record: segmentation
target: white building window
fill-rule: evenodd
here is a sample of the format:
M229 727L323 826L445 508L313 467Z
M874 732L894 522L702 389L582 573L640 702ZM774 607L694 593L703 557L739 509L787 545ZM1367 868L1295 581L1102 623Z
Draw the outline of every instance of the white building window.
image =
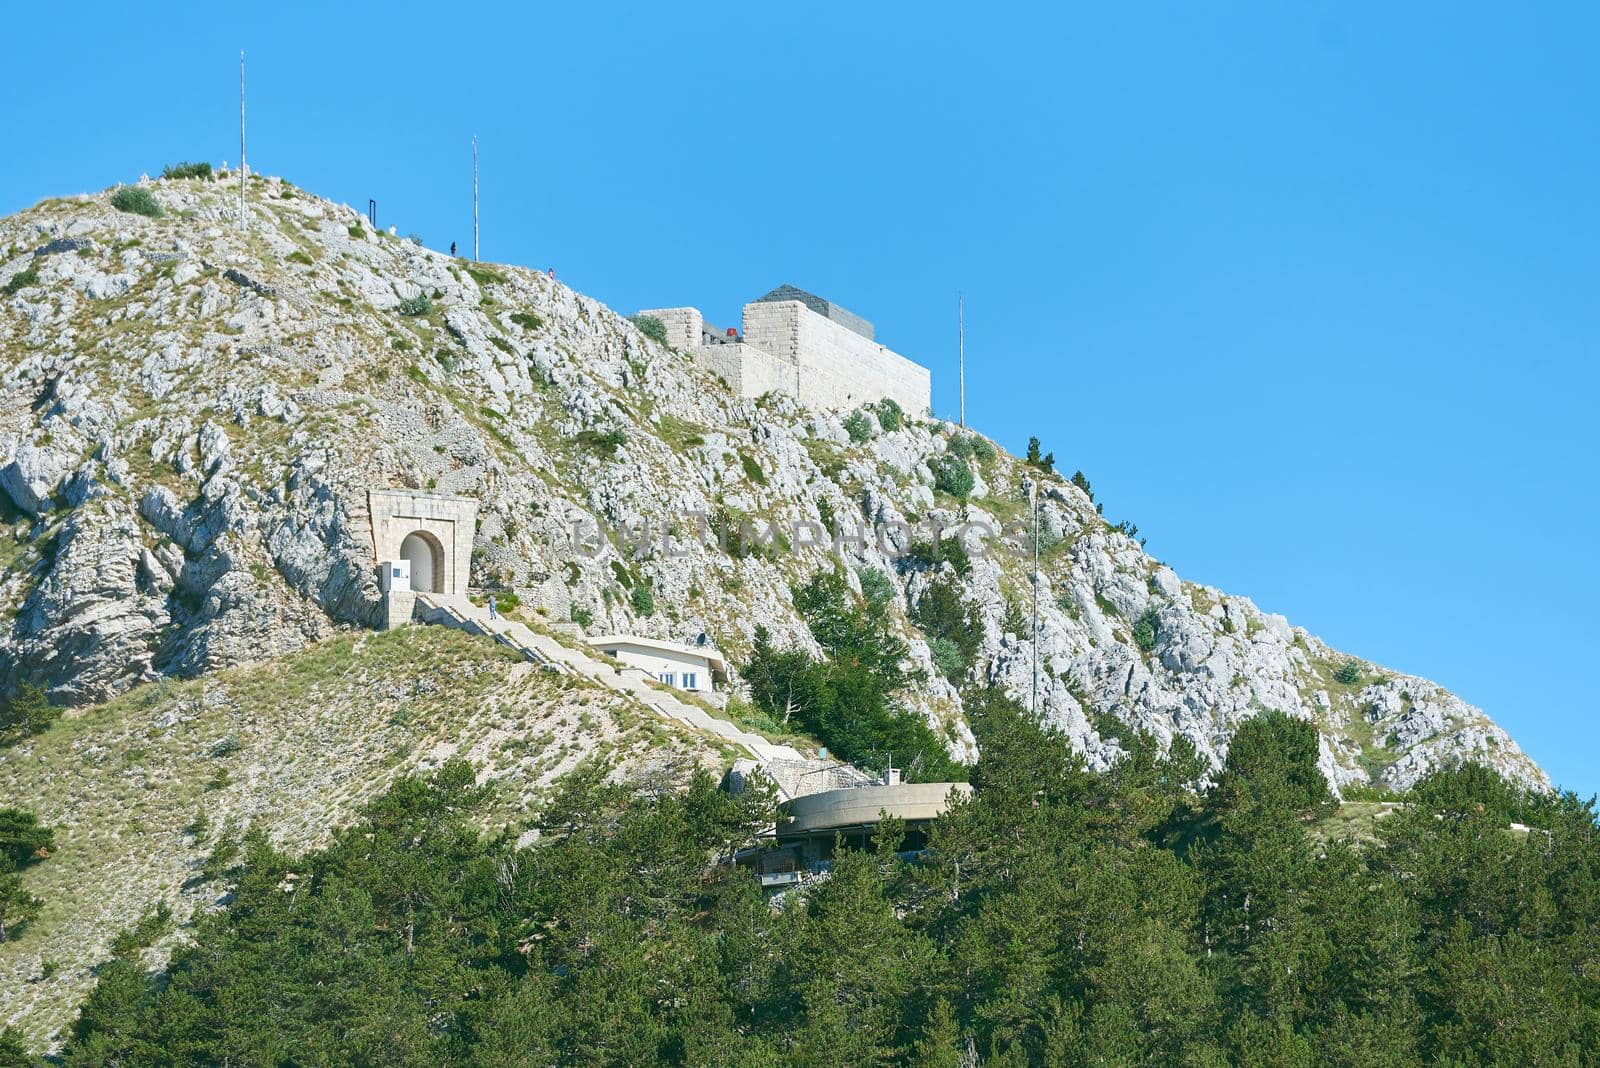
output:
M658 677L661 682L668 686L676 686L676 673L664 670Z
M683 677L682 688L689 690L695 690L697 687L697 677L695 672L684 672Z

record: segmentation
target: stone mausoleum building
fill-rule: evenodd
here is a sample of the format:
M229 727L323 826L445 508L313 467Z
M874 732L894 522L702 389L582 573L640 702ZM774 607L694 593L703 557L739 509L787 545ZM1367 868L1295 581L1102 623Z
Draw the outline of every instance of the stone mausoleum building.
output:
M931 407L931 375L928 369L876 342L874 324L825 299L785 284L743 307L743 332L713 328L695 307L648 309L639 314L658 318L666 328L669 344L691 355L697 365L722 377L737 394L751 399L775 390L788 393L807 406L818 408L847 408L891 398L912 417L926 416Z

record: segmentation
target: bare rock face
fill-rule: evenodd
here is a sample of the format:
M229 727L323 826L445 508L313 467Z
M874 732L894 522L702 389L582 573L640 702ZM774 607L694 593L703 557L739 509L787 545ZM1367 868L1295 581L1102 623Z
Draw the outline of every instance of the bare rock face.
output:
M23 600L10 637L15 646L8 682L45 680L54 683L59 696L74 700L96 700L111 694L131 680L154 678L152 639L166 619L161 598L142 571L145 552L137 519L124 502L104 501L75 510L62 524L52 546L53 563Z
M466 263L362 227L359 214L271 179L251 185L251 234L239 233L226 192L196 179L150 182L165 218L118 215L100 195L0 220L0 284L32 265L40 281L0 300L0 597L11 623L0 632L0 682L45 684L60 701L97 700L146 680L281 656L338 628L372 626L380 609L366 491L386 487L472 495L480 501L473 583L514 588L527 609L553 622L592 616L594 628L692 640L704 631L739 662L760 623L780 641L817 650L789 591L819 566L882 572L895 591L887 611L906 638L918 683L904 696L965 759L976 754L957 687L941 676L915 616L937 573L903 553L910 542L962 529L972 562L958 581L982 629L974 676L1032 701L1101 768L1116 760L1129 729L1187 739L1216 764L1238 724L1270 708L1306 718L1323 733L1322 766L1333 784L1408 785L1435 768L1473 758L1527 784L1546 785L1543 773L1485 715L1434 685L1358 661L1355 682L1339 682L1346 657L1245 599L1187 582L1101 518L1087 494L921 412L891 432L870 414L867 441L853 441L838 412L807 411L782 394L742 401L682 354L655 344L606 308L534 271ZM1031 530L1025 501L1029 479L1038 481L1041 556L1037 650L1031 638ZM953 448L974 475L965 503L936 490L934 474ZM752 521L756 539L719 544Z
M10 462L0 469L0 486L20 510L36 515L50 507L55 493L70 470L70 460L59 451L29 443L18 448Z

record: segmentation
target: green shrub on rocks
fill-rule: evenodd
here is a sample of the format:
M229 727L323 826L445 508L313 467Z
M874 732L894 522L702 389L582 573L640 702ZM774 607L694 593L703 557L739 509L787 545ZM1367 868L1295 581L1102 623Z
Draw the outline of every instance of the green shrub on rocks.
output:
M653 592L643 581L634 585L630 595L630 599L633 609L641 616L648 617L654 615L655 607Z
M853 443L860 444L870 439L872 435L871 421L865 412L857 410L845 417L842 424L850 439Z
M883 572L873 567L863 566L857 570L857 576L860 583L863 596L870 608L876 612L880 612L896 598L896 590L894 584Z
M111 205L118 210L154 218L161 217L165 212L149 191L143 188L124 186L111 196Z
M903 559L905 566L934 570L940 569L944 563L949 563L956 574L963 577L969 575L971 570L970 556L959 535L930 540L915 541L909 547Z
M905 419L904 412L900 405L891 398L883 398L874 409L879 422L883 429L890 432L899 430L904 425Z
M1154 648L1157 642L1159 621L1157 611L1153 608L1149 608L1133 623L1132 634L1135 642L1141 650L1148 652Z
M0 293L8 297L13 296L22 289L39 283L39 275L36 267L30 266L15 274L0 289Z
M1361 671L1359 663L1353 659L1348 659L1334 672L1334 677L1337 682L1345 686L1353 685L1359 682L1361 678Z
M928 641L930 656L935 666L943 677L953 681L960 680L965 674L968 666L958 646L948 638L934 637Z
M630 316L629 321L646 337L664 346L669 344L668 334L664 323L658 317L646 315Z
M593 430L585 430L578 433L574 440L581 446L607 459L614 459L617 449L626 442L626 435L618 428L602 432Z
M976 460L986 462L994 459L996 452L995 448L988 440L976 435L958 433L952 437L946 448L946 452L968 460Z
M401 315L411 317L425 316L430 313L432 306L428 298L424 295L419 295L401 300L397 306L397 310Z
M184 162L165 166L160 177L164 179L175 179L198 178L208 181L212 180L213 176L212 165L208 162Z
M966 501L976 483L968 463L960 456L947 453L935 461L933 467L935 489L962 501Z

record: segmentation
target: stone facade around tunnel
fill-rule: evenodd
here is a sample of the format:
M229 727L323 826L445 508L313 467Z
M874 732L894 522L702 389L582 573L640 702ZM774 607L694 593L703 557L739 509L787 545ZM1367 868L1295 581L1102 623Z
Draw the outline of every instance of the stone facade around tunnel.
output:
M370 490L368 499L375 559L380 570L393 561L408 561L411 579L403 583L407 588L396 589L384 581L384 624L386 628L409 621L417 592L430 593L445 597L465 597L469 586L472 549L476 530L477 502L471 498L424 493L406 490Z

